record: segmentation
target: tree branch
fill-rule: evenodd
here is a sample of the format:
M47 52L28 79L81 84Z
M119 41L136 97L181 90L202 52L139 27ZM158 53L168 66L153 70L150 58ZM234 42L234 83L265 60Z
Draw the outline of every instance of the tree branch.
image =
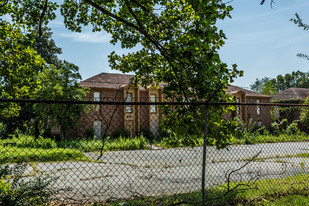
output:
M6 0L2 5L1 3L0 8L3 7L8 4L8 0Z
M42 35L42 25L45 14L47 9L48 1L49 0L45 0L45 4L41 15L40 17L39 28L39 37L43 36Z
M138 31L148 39L158 50L162 55L168 62L175 74L175 76L178 80L180 78L177 76L182 74L179 74L179 69L178 69L174 66L173 61L169 58L169 54L159 42L158 40L157 40L148 33L141 27L137 26L131 22L112 13L102 7L90 0L84 0L84 2L85 2L92 6L103 13L103 14L107 15L112 18L113 18ZM184 95L185 98L188 102L188 99L185 94L185 91L182 85L178 82L176 82ZM136 15L132 16L135 18L136 17L137 19Z
M118 110L119 106L120 105L115 105L115 108L110 117L109 123L105 118L106 115L102 114L102 111L100 107L99 109L101 118L103 119L107 126L102 137L102 146L100 150L100 154L98 158L97 157L97 162L103 155L105 143L107 139L106 140L107 134L107 133L111 125L117 110ZM114 97L114 101L118 100L117 99L117 97L120 91L121 91L120 88L118 88L116 93ZM123 102L125 101L124 99Z
M272 7L275 2L276 1L272 0L270 2L271 9ZM265 2L265 0L262 0L260 4L261 5L263 5Z

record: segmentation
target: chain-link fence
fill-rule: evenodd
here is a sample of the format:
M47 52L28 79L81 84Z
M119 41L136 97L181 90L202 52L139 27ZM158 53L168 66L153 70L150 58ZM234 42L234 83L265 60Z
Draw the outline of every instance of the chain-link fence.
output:
M47 174L54 177L49 186L56 190L51 196L54 202L68 203L109 202L152 196L159 196L201 191L203 146L205 137L188 134L177 136L174 125L164 123L169 114L175 112L175 106L189 107L194 106L197 110L204 111L205 103L157 103L93 102L88 101L82 102L26 100L1 100L0 135L0 159L3 171L5 164L12 168L17 162L27 163L19 179L27 181ZM219 198L230 193L257 190L265 190L276 191L280 188L289 187L289 183L282 181L287 177L297 180L308 173L308 158L309 105L210 103L208 113L199 113L211 123L216 122L207 128L207 147L205 181L206 188L211 189L211 198ZM219 135L225 141L225 148L217 149ZM274 179L281 180L280 184L262 181ZM215 118L218 110L224 111L219 120ZM14 177L3 176L6 181L13 181ZM200 124L201 134L205 134L203 126ZM308 189L309 183L305 182ZM179 123L183 120L178 118Z

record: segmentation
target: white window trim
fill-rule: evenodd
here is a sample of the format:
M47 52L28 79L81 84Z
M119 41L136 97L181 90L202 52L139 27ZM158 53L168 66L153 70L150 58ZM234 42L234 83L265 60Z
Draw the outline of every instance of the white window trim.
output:
M101 96L100 98L100 92L94 92L94 101L100 101Z
M101 97L100 92L94 92L94 101L100 101L101 99ZM98 103L96 106L95 104L95 109L98 111L100 109L100 105Z
M156 102L156 94L150 94L150 102ZM150 105L150 113L156 113L156 105ZM154 98L155 99L152 98L153 96Z
M260 110L260 106L258 104L257 107L257 115L260 115L261 114ZM255 101L257 102L255 103L260 104L260 100L259 99Z
M126 102L132 102L132 93L126 93ZM126 105L126 113L133 113L132 109L132 105ZM131 97L130 98L130 99L127 98Z

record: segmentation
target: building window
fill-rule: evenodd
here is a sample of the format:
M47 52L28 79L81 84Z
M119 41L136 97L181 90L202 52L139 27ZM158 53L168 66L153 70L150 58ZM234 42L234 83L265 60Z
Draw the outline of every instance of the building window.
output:
M94 92L94 101L100 101L100 92Z
M240 115L240 107L241 106L237 105L236 110L237 115ZM238 103L240 103L240 98L237 98L236 101Z
M127 93L126 96L126 102L132 102L132 94L131 93ZM132 105L126 105L126 112L128 113L132 113Z
M156 113L156 105L150 105L150 112L152 113ZM156 102L156 95L155 94L151 94L150 97L150 102Z
M94 101L100 101L100 92L94 92ZM95 108L97 111L100 109L100 105L96 105Z
M260 115L260 107L261 106L257 105L257 115ZM260 100L256 100L256 103L259 104L260 104Z
M94 134L96 139L100 139L101 138L102 130L101 121L94 121L93 130L94 128Z

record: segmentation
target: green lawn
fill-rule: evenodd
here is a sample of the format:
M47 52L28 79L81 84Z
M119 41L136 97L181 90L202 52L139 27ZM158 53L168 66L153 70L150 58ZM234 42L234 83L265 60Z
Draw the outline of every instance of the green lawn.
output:
M98 140L66 140L57 142L48 138L40 138L35 141L33 137L24 135L20 135L11 139L0 140L0 163L30 162L38 162L61 161L68 161L72 160L83 161L90 160L82 153L87 152L96 152L100 150L102 146L102 141ZM148 142L145 138L141 137L142 138L127 139L129 138L122 138L111 140L106 141L104 147L104 151L123 150L146 149L148 148ZM4 146L8 143L11 143L6 146Z
M225 195L226 190L222 188L224 185L209 189L208 188L206 193L207 201L207 205L235 205L239 206L252 205L269 205L273 206L286 205L309 205L309 180L308 182L309 175L298 175L280 179L267 179L259 181L253 186L258 189L246 190L242 193L234 192ZM201 205L201 192L199 191L190 193L171 195L172 196L154 197L121 202L116 202L108 204L114 206L118 205L145 206L159 205L158 206L177 204L175 205ZM233 183L232 186L233 187L241 183ZM247 189L244 187L239 187L239 189Z
M0 163L6 163L29 162L40 162L61 161L65 161L74 160L85 161L89 159L81 152L81 151L73 149L68 149L54 148L50 149L32 148L21 148L8 146L6 147L2 147L1 145L0 150Z
M36 161L56 161L79 160L83 160L87 159L83 154L83 152L99 152L103 144L101 140L90 140L82 139L57 141L46 138L40 138L36 140L31 136L23 135L19 135L11 139L0 140L0 162ZM149 142L145 137L131 138L120 138L114 139L107 139L104 144L104 151L126 150L149 149ZM278 136L270 135L255 135L250 137L250 139L232 139L231 144L247 144L284 142L295 141L307 141L309 136L301 133L297 135L290 135L282 134ZM184 139L169 138L165 138L159 141L155 141L154 144L164 148L199 146L203 145L203 138L192 139L188 138ZM7 143L14 143L14 145L4 146Z

